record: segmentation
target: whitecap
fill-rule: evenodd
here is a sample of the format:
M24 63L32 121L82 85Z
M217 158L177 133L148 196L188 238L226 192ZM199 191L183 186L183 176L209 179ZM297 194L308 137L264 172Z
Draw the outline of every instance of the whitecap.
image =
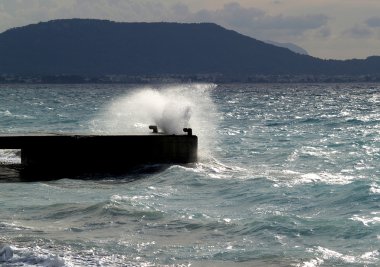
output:
M367 216L363 216L355 215L349 219L352 219L350 220L361 222L364 226L368 227L374 224L380 223L380 217L376 215L380 214L377 212L371 212L371 215Z
M322 265L324 262L324 260L319 258L314 258L316 259L312 259L308 261L306 261L301 264L297 264L297 267L316 267Z
M308 261L303 262L302 264L298 264L297 266L304 267L312 267L321 265L326 264L330 261L334 262L339 261L345 264L374 264L378 262L379 251L377 250L366 252L360 255L352 256L354 255L346 255L341 253L324 247L319 246L313 249L309 249L308 251L317 255L317 257ZM336 264L331 264L334 265Z
M380 186L376 183L372 183L370 189L369 188L370 193L375 194L380 194Z
M365 261L368 262L374 262L380 259L378 257L380 254L379 250L373 250L375 251L370 251L363 254L360 258Z
M8 110L4 110L6 111L0 111L0 115L7 116L12 116L13 114Z
M318 172L312 172L306 173L298 172L291 170L286 169L281 171L273 171L268 173L269 178L277 183L277 187L282 185L291 187L297 185L301 184L320 183L330 184L341 185L349 184L357 178L357 176L348 175L345 173L340 173Z
M199 162L195 164L195 168L190 168L188 169L197 173L201 173L211 178L216 179L229 179L233 177L238 173L240 178L244 179L248 175L244 175L242 174L247 174L247 170L243 168L236 166L229 166L225 164L222 163L214 158L209 158L209 159Z
M22 115L18 114L14 114L10 111L8 110L4 110L6 111L0 111L0 115L4 116L5 117L10 117L22 119L34 119L35 117L29 115L21 114Z
M361 262L355 256L347 255L338 252L330 249L319 246L313 249L309 249L308 251L317 255L314 259L311 259L307 261L302 262L302 263L297 265L297 266L302 267L315 267L320 266L324 264L328 264L329 260L334 262L338 260L346 264L351 264Z

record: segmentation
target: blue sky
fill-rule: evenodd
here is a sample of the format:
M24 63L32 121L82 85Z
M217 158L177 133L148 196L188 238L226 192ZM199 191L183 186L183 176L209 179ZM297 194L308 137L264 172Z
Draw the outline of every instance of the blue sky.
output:
M0 33L10 28L60 18L96 18L130 22L141 21L214 22L231 29L261 40L270 40L278 42L291 42L301 46L314 56L325 58L345 59L350 58L365 58L371 55L380 55L380 0L253 0L189 0L183 1L171 0L32 0L0 0Z

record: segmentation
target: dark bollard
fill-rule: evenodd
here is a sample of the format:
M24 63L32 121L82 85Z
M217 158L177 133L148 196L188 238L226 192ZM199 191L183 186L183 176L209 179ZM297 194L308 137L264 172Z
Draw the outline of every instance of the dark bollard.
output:
M192 129L190 128L185 128L182 130L188 134L188 136L192 136Z
M158 133L158 129L157 126L153 125L151 125L150 124L149 129L153 130L153 133Z

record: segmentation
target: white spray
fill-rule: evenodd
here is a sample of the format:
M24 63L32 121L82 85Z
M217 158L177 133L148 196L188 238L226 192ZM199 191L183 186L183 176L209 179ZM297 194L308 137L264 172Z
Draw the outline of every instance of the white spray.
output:
M130 91L125 95L116 99L109 104L96 119L92 121L92 130L97 133L116 134L150 134L149 125L157 125L160 131L169 134L184 134L183 129L191 127L193 131L199 138L199 148L201 153L204 154L209 151L216 127L216 109L210 94L216 86L212 84L190 84L186 85L169 86L156 88L151 87L137 88Z

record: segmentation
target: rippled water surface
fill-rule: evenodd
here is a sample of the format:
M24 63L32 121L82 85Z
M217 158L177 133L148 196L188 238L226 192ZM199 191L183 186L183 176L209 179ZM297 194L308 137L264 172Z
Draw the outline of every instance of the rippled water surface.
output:
M124 175L86 175L47 181L24 181L19 175L20 152L16 150L0 150L0 244L0 266L306 266L380 266L380 84L261 85L257 84L214 85L210 84L185 84L181 85L138 86L122 85L0 85L0 134L10 134L58 132L93 133L144 133L150 123L176 122L179 126L188 122L199 139L199 162L193 165L143 166Z

